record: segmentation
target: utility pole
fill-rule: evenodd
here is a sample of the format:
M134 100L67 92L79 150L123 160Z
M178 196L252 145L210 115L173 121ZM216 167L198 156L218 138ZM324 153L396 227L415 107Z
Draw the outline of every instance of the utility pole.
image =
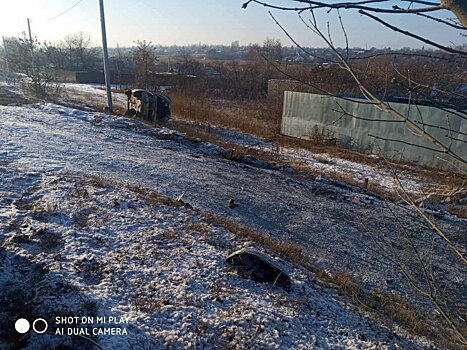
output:
M30 22L31 22L29 18L27 18L28 31L29 35L29 43L31 54L31 61L32 65L31 70L33 77L33 82L35 87L37 87L37 82L35 78L40 74L37 71L37 76L35 74L35 63L34 50L32 34L31 30L31 26Z
M29 39L31 47L32 47L32 36L31 29L30 20L31 19L27 18L28 30L29 35Z
M107 94L108 106L108 112L112 113L112 98L111 94L110 75L109 70L108 53L107 44L106 31L104 11L104 5L103 0L99 0L100 8L101 26L102 36L103 54L104 66L105 82Z
M9 77L10 70L9 67L9 57L7 48L7 44L6 40L4 36L2 36L3 45L4 53L5 57L6 71Z

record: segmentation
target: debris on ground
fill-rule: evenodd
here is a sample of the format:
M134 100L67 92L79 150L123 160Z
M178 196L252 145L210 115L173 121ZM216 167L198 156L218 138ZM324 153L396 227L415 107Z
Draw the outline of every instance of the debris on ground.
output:
M283 286L290 290L292 282L290 277L278 263L268 256L262 253L249 249L243 248L232 253L226 258L226 262L232 266L237 267L240 273L245 277L258 282L268 282L274 285Z
M288 264L286 274L273 258L256 252L261 248L254 242L239 238L224 228L207 222L194 210L143 199L150 191L142 188L137 192L117 183L94 177L90 179L61 174L50 175L9 164L0 166L1 185L0 210L1 253L0 258L0 302L7 302L13 307L0 310L0 346L8 350L20 341L23 349L64 348L92 349L94 344L85 337L56 334L57 328L80 330L91 333L90 339L104 349L288 349L337 348L392 349L398 346L421 349L432 344L425 339L398 335L353 311L333 293L316 285L311 277L301 269ZM8 332L14 320L21 317L31 319L41 317L47 320L50 330L44 334L30 333L12 338ZM84 324L55 325L55 316L113 317L122 321L117 325L94 328ZM254 281L242 278L225 267L225 256L237 246L250 247L231 254L228 260L234 264L245 263L243 270L254 279L287 285L293 275L294 282L288 292L280 288L267 288ZM114 334L104 333L105 328L113 330Z

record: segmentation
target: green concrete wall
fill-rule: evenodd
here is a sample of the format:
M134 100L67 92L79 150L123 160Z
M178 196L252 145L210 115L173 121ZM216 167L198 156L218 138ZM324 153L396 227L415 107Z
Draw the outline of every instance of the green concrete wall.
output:
M394 160L402 160L442 169L467 171L464 165L443 153L435 152L425 148L438 149L434 145L421 136L413 132L405 122L379 122L383 120L399 120L395 116L372 105L368 104L344 100L339 98L307 93L285 91L281 133L285 135L309 140L314 128L335 139L345 146L362 151L381 155ZM467 121L451 112L427 106L417 106L399 103L391 103L392 107L413 121L426 124L436 125L467 134ZM461 134L432 127L425 126L425 131L431 134L464 159L467 159L467 137ZM415 144L426 148L417 147L399 142L386 141L375 138L369 135ZM348 113L355 116L371 119L371 121L362 120L351 116L342 116L340 106ZM464 142L449 139L449 135ZM366 100L357 100L363 102Z

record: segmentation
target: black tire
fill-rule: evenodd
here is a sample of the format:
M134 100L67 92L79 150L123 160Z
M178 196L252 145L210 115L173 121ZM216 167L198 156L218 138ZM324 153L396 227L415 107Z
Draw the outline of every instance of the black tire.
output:
M128 116L132 117L136 116L137 113L135 109L129 109L125 112L125 116Z

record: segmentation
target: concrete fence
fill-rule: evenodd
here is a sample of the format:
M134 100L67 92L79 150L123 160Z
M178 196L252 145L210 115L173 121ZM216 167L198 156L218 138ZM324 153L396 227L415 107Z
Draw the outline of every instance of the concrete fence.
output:
M363 152L379 154L390 159L408 161L418 164L442 169L459 171L459 169L466 170L462 164L444 153L440 152L438 148L422 136L413 131L408 125L393 115L367 103L363 99L350 101L339 98L307 93L285 91L281 133L285 135L309 140L316 128L326 136L337 139L340 144ZM456 113L429 106L417 106L400 103L390 103L391 107L398 111L420 126L424 126L425 131L430 134L464 159L467 159L467 122ZM350 115L343 115L343 110Z

